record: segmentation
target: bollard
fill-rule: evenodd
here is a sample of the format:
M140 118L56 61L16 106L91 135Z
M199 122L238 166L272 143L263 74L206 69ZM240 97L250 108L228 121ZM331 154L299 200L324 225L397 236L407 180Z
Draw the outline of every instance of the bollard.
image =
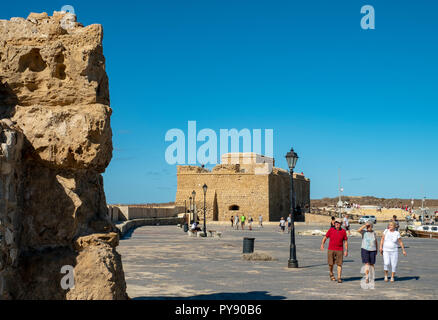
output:
M243 239L243 253L253 253L254 251L254 242L255 238L251 238L245 237Z

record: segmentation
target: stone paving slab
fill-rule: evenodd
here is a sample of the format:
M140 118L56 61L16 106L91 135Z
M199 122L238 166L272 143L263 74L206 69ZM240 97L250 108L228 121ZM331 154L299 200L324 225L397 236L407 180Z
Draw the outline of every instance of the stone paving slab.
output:
M360 287L361 273L360 238L352 236L349 240L350 248L348 257L344 259L343 278L344 282L340 284L330 281L328 273L327 252L319 249L322 236L296 236L298 269L287 269L287 262L289 255L290 234L278 232L277 226L256 227L253 231L232 230L228 225L214 225L209 228L223 232L222 238L191 238L179 228L175 226L151 226L139 227L121 241L117 251L121 254L126 278L128 295L135 299L341 299L438 299L438 274L435 269L438 264L438 239L403 238L409 256L405 257L400 253L396 283L384 283L383 278L383 258L378 256L376 266L375 290L365 290ZM255 237L255 251L265 253L274 257L277 261L248 261L242 259L242 247L243 237ZM315 229L319 227L305 225L297 227L297 231ZM377 229L385 228L382 223Z

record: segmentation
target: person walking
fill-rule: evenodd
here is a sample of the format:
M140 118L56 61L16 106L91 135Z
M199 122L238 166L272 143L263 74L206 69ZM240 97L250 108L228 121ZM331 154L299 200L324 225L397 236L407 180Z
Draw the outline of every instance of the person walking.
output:
M347 213L344 217L343 222L344 227L348 234L349 237L351 235L349 221L348 217L349 217Z
M290 215L287 217L288 228L288 232L289 234L291 230L292 220L292 214L288 214Z
M383 256L384 264L384 274L385 272L384 281L388 283L388 277L389 267L391 264L391 282L395 281L394 277L395 275L398 262L398 243L402 249L402 253L406 256L407 254L405 250L404 245L401 239L400 233L396 229L396 223L393 221L391 221L388 228L383 233L380 243L380 252Z
M263 223L262 225L263 221L263 218L261 214L259 216L259 227L262 227L263 229Z
M246 218L244 214L242 214L241 219L241 229L244 230L244 227Z
M395 230L398 231L400 226L399 223L398 219L397 221L397 216L395 215L393 215L393 219L392 220L395 224Z
M365 274L365 285L361 284L364 289L369 288L369 284L371 283L374 289L374 279L375 271L374 267L376 260L377 250L378 246L376 234L373 229L373 222L367 221L365 225L361 226L358 230L362 237L361 250L361 254L362 262L364 265L361 272Z
M333 216L331 217L330 228L335 228L335 217Z
M285 229L285 224L286 222L282 216L279 224L279 225L283 233L284 233Z
M248 221L248 225L250 232L252 229L253 218L250 216L249 215Z
M337 266L337 282L342 283L341 277L342 273L343 255L346 257L348 254L348 238L345 230L341 228L342 222L341 218L335 218L335 227L329 229L324 237L323 237L320 249L324 252L324 245L327 239L329 239L328 254L327 252L329 269L330 278L332 281L336 281L333 272L333 267L336 262ZM345 244L345 250L343 249Z
M237 214L234 218L234 224L237 230L239 229L239 218Z
M231 226L233 229L234 225L234 216L231 216L230 220L231 222Z

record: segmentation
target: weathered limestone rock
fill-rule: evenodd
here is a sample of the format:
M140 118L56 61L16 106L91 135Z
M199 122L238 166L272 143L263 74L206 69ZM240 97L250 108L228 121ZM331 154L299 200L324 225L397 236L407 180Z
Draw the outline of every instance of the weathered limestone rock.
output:
M111 160L112 146L110 122L111 109L107 105L95 104L79 105L61 107L53 106L37 106L25 107L17 106L12 120L22 129L30 144L29 155L37 161L43 162L47 165L52 165L58 168L73 169L93 169L99 172L103 172Z
M0 244L0 276L3 269L12 268L17 266L20 230L20 220L21 218L19 205L20 199L20 182L21 156L23 141L23 137L22 133L12 126L12 121L3 118L0 122L0 233L2 237ZM0 277L0 290L3 285Z
M23 209L26 213L22 220L23 233L21 239L21 246L32 247L43 246L70 246L78 236L95 232L107 232L111 230L111 223L106 220L107 210L101 174L83 171L62 171L40 166L32 162L26 168L24 175L25 179L23 183L25 187ZM106 228L96 229L93 223L96 219L106 223Z
M72 300L95 299L127 299L126 286L121 261L121 257L114 248L118 245L119 238L117 233L110 233L106 235L102 234L96 234L80 238L75 242L80 251L76 261L75 273L78 275L75 278L75 288L71 290L67 293L67 298Z
M126 285L120 256L115 248L118 244L118 237L108 215L101 174L109 164L112 156L112 136L110 122L109 91L102 46L103 31L100 25L82 26L71 13L54 12L53 16L43 13L32 13L26 18L14 18L0 21L0 229L1 236L0 253L0 297L7 299L126 299ZM61 288L61 268L66 265L74 267L75 288Z
M84 28L79 25L68 30L64 29L61 22L64 15L59 13L50 18L44 13L40 15L30 14L27 20L17 18L10 21L0 20L0 60L2 67L0 71L0 78L6 78L8 85L22 106L40 105L49 106L83 105L99 103L109 105L108 79L105 70L105 59L103 55L102 41L103 33L102 26L94 24Z
M108 233L102 233L98 234L98 233L87 236L85 236L78 238L75 242L75 248L78 252L90 246L98 246L103 244L107 244L114 248L119 245L119 238L118 233L112 232Z

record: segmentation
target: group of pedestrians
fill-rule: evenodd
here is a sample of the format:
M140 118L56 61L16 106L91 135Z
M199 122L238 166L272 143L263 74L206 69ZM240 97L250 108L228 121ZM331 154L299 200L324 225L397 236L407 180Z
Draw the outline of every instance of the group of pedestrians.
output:
M290 233L292 224L292 216L290 213L289 216L288 216L286 221L284 218L285 217L281 217L279 225L280 226L280 230L284 233L286 225L286 223L287 221L288 233Z
M362 235L361 250L361 259L363 264L362 271L365 274L364 279L365 286L371 282L374 283L374 267L376 263L377 250L383 256L384 282L394 282L398 261L398 249L400 244L403 255L407 255L398 229L399 225L395 217L389 224L386 230L384 231L379 244L376 233L373 229L373 222L369 221L357 230ZM328 252L327 252L330 280L342 283L342 273L343 257L348 257L348 241L347 232L350 226L347 217L343 219L332 217L331 226L322 240L320 249L323 251L326 240L329 239ZM333 270L335 263L337 266L337 277L336 279ZM389 281L388 273L391 269L391 276ZM344 230L342 227L343 222L346 224Z
M252 228L252 225L254 221L252 217L250 215L248 219L247 219L245 215L243 214L239 217L238 215L234 216L231 216L230 221L231 223L231 227L237 229L235 230L239 230L239 224L241 228L243 230L244 230L246 221L248 221L248 228L251 232ZM261 214L259 217L259 227L263 227L263 219Z

